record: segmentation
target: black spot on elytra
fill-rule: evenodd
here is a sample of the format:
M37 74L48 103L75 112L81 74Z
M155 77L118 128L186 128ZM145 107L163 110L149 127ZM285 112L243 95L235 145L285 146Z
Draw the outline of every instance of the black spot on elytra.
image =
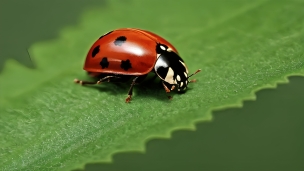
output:
M96 55L97 54L99 53L100 49L99 50L100 46L101 45L99 45L95 47L92 52L92 57L94 58Z
M98 39L100 39L105 36L108 35L114 31L111 31L103 35Z
M160 54L166 50L161 49L161 46L165 47L165 49L169 49L167 48L169 47L163 44L157 43L156 48L157 55L158 54Z
M107 57L103 57L99 64L101 64L99 65L103 68L101 69L108 68L109 64L108 59L107 61Z
M128 69L132 68L131 64L129 59L128 59L125 61L122 60L121 63L121 68L127 71Z
M121 36L117 38L116 39L114 42L115 45L117 46L121 46L127 39L125 36Z

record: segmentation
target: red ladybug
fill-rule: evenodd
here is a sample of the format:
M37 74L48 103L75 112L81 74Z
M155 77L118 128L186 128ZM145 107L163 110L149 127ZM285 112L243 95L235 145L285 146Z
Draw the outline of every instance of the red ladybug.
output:
M151 72L152 72L161 79L165 90L168 93L176 87L177 87L178 91L185 90L189 82L195 82L187 79L202 70L198 69L194 74L188 76L188 70L182 58L178 55L178 51L168 41L157 35L151 32L144 30L132 28L123 28L108 32L99 38L92 46L87 55L84 68L91 76L101 78L96 82L83 81L76 79L73 81L82 85L89 84L100 84L101 82L113 80L125 81L132 77L134 78L128 93L128 97L126 98L126 102L130 102L132 94L133 86L141 81ZM168 96L170 100L172 96Z

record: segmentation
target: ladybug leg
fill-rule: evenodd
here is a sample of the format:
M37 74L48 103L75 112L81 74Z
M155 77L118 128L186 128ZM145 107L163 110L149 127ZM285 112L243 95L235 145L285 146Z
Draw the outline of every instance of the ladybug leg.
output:
M165 85L164 81L162 81L163 86L166 92L166 93L170 93L171 90ZM172 98L173 97L169 95L168 97L170 101ZM174 88L173 86L172 91Z
M131 85L131 86L128 92L128 96L125 101L127 102L125 103L129 103L131 100L132 95L133 91L133 88L136 83L136 81L138 77L135 77L132 82Z
M198 81L195 79L191 80L190 79L189 83L194 83Z
M101 84L99 83L106 81L104 80L108 80L109 83L109 79L114 77L119 78L121 77L111 76L107 76L103 78L102 78L99 80L95 82L91 81L84 81L76 79L74 79L74 82L82 85L91 84Z

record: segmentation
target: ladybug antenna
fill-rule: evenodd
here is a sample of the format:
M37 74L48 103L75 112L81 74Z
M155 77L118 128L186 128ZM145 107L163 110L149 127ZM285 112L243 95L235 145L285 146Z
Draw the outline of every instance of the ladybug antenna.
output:
M198 69L196 72L187 77L187 79L188 79L194 75L200 72L201 70L202 69Z

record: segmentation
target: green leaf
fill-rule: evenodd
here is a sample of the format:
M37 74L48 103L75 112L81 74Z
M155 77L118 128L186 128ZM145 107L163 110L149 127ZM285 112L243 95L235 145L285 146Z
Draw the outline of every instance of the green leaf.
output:
M285 171L289 170L296 171L304 171L304 153L300 153L304 150L304 138L303 134L304 126L303 104L304 98L304 77L288 77L289 84L280 85L275 89L265 89L256 93L257 101L245 101L242 108L234 108L213 112L214 118L214 122L205 122L196 124L196 131L173 131L171 139L157 139L147 142L145 153L132 152L115 154L113 157L113 163L90 163L85 166L85 171L156 171L185 171L189 170L226 171Z
M13 61L9 61L1 75L0 120L0 165L2 170L68 170L82 167L89 162L110 161L112 154L122 151L144 151L145 142L154 137L170 137L171 131L179 129L195 129L195 122L211 120L210 111L231 106L241 106L244 99L255 99L254 92L262 88L275 87L278 82L287 82L286 77L290 75L304 75L303 30L304 17L302 11L303 1L243 1L239 0L229 1L200 1L192 0L179 2L171 1L148 1L132 0L128 4L112 1L107 9L95 9L86 12L81 19L80 26L65 28L58 39L35 44L30 48L30 53L38 68L34 69L25 68ZM124 100L130 84L118 84L106 83L99 86L84 87L73 84L73 78L88 79L82 68L86 53L96 39L109 30L121 27L136 27L149 30L163 36L175 45L191 71L201 68L202 72L194 76L199 81L191 86L185 94L174 94L173 101L168 101L160 84L135 86L134 96L131 104L125 104Z

